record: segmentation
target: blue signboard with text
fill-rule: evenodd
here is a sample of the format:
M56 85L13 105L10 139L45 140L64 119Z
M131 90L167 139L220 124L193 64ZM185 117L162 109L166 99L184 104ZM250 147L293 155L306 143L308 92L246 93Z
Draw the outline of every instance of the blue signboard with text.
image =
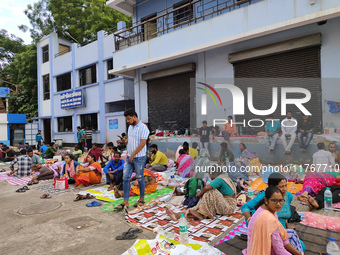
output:
M10 97L10 88L6 87L0 87L0 98L5 97Z
M67 109L84 106L83 94L83 90L81 89L63 93L60 94L61 108L62 109Z

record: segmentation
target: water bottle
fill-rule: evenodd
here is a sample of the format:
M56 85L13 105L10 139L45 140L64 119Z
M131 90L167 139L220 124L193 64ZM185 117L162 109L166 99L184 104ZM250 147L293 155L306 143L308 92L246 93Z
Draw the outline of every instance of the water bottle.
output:
M253 188L252 190L251 185L249 185L248 191L248 195L251 199L253 196Z
M185 129L185 136L188 136L188 129Z
M163 137L166 137L166 132L167 131L163 130Z
M189 242L188 232L187 227L187 221L183 214L181 214L181 216L179 220L180 239L180 243L183 244L188 244Z
M330 240L327 245L326 247L327 255L340 255L340 251L339 247L335 242L334 238L330 238Z
M327 187L324 194L324 210L328 212L332 212L333 211L332 204L332 193L329 187Z

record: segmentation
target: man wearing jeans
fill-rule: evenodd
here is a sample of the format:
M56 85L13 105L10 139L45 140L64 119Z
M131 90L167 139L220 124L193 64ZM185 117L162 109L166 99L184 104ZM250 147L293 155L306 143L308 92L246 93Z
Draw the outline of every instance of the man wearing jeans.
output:
M274 116L273 115L269 115L267 119L268 120L266 124L266 131L265 142L268 149L268 152L271 154L273 151L275 147L277 140L278 140L281 126L280 122L278 120L274 120Z
M290 151L293 144L296 138L297 123L296 119L292 117L292 112L288 111L286 115L286 117L282 122L282 128L281 126L282 134L281 139L285 150L284 153L284 155L290 155L291 153ZM286 139L290 139L289 143L287 145L287 143Z
M298 132L297 136L300 147L301 152L306 152L306 148L309 144L313 136L313 127L314 127L312 119L307 115L303 115L302 118L302 119L298 124L298 129L297 127ZM306 137L306 141L304 143L303 141L303 137Z
M128 124L130 125L128 129L128 135L127 146L128 154L124 165L123 174L123 180L124 202L115 208L119 210L129 206L128 202L129 198L130 186L130 181L133 170L135 170L137 179L140 192L140 198L135 206L139 206L144 205L144 198L145 186L144 179L143 175L146 162L146 142L148 138L149 131L146 125L141 122L138 118L137 114L134 110L130 109L125 111L124 115Z

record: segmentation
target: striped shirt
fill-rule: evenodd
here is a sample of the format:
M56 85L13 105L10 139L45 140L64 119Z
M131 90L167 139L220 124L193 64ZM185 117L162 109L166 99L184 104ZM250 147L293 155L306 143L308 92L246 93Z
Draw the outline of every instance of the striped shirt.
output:
M85 139L88 140L92 140L92 131L93 130L89 129L85 131Z
M130 125L128 129L128 145L127 143L128 156L131 156L132 152L136 150L141 141L141 139L148 139L149 131L146 125L140 121L139 121L137 125L136 126ZM146 156L146 146L144 146L142 150L135 155L136 158Z
M22 177L29 176L31 173L31 158L27 155L21 155L17 157L10 163L10 168L12 172L14 169L14 164L18 163L18 167L17 174L18 177Z

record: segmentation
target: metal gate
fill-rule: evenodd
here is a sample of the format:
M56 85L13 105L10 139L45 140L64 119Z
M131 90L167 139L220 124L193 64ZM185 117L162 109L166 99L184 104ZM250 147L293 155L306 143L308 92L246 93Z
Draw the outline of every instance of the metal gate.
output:
M162 130L179 130L191 127L190 126L190 79L195 77L195 71L181 74L159 78L147 81L148 87L148 108L149 126L152 131L158 128Z
M310 101L304 104L307 110L312 114L311 118L313 119L315 126L315 132L320 132L322 129L322 116L321 93L320 50L320 46L263 57L234 63L234 67L235 85L240 88L246 97L248 87L253 87L253 104L255 109L262 110L270 109L272 105L272 87L278 87L278 105L273 117L281 120L286 117L281 116L281 87L299 87L307 89L311 92L311 97ZM245 119L246 121L257 118L264 120L266 116L261 117L251 113L245 104L245 115L241 115L236 116L236 121L241 123ZM302 113L295 105L287 105L287 111L293 111L293 117L300 121ZM244 134L255 134L260 131L264 131L265 127L250 127L242 128ZM287 98L302 98L306 95L300 94L287 94ZM259 123L254 124L252 125L259 125Z

